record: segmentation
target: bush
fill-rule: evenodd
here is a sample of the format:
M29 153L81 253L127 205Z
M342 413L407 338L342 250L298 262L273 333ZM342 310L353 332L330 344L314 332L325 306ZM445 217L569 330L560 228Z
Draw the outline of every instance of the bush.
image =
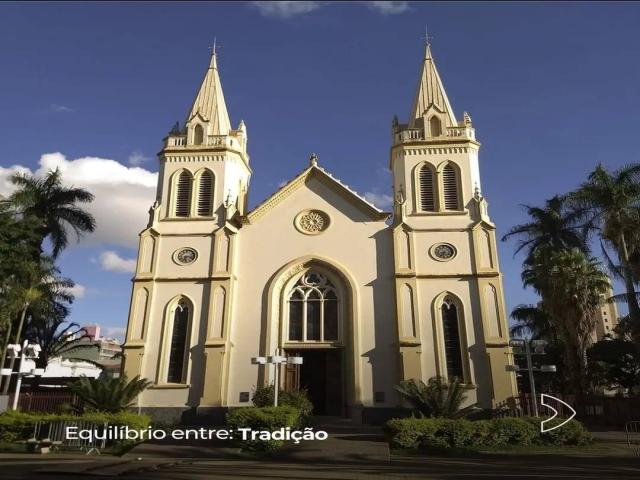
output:
M572 419L566 424L559 428L543 433L540 432L540 422L547 418L542 418L528 417L525 420L531 423L536 430L536 436L535 443L541 445L572 445L581 446L590 444L593 439L590 433L581 422ZM565 418L554 418L547 426L550 428L563 422Z
M288 406L280 406L276 407L270 406L268 407L244 407L235 409L229 412L226 417L227 426L234 430L242 428L247 428L253 431L267 431L272 432L284 428L294 428L298 426L300 422L300 413L296 408ZM280 440L244 440L240 442L243 450L262 451L271 451L280 448L284 445L284 441ZM239 439L239 433L234 436Z
M290 406L295 408L299 411L300 417L300 425L304 426L308 425L313 412L313 405L308 396L308 392L304 389L296 391L279 391L279 405L286 406ZM253 393L252 400L255 407L266 407L273 406L274 400L274 385L257 387Z
M489 438L492 445L498 446L513 445L528 445L532 444L538 433L534 424L522 418L501 418L492 420L491 421Z
M12 443L17 441L26 440L32 436L36 422L73 421L86 421L98 424L108 423L109 425L122 426L127 426L130 428L140 430L146 429L150 423L150 417L129 412L108 413L104 412L92 412L81 415L36 413L16 411L6 411L0 415L0 442L5 442Z
M461 449L473 447L543 445L585 445L591 442L591 436L580 422L573 420L559 429L541 434L539 428L541 418L512 418L472 421L461 419L422 418L391 419L386 423L385 430L389 443L393 448L428 449L456 448Z

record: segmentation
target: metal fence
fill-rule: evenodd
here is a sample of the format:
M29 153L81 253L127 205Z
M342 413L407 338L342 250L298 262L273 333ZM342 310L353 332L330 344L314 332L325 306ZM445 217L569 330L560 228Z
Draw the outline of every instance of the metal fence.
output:
M80 398L68 391L35 391L29 392L21 393L18 400L18 408L22 411L37 412L60 413L70 405L77 405L81 406L82 402Z
M577 419L603 425L624 426L627 422L640 419L640 397L615 397L599 395L587 395L581 396L568 394L551 393L548 394L565 402L575 409ZM514 397L499 405L495 411L495 416L504 417L533 416L533 402L530 394L522 393L518 397ZM553 406L560 416L568 416L572 413L557 401ZM540 404L540 399L538 396L538 411L543 417L554 413Z

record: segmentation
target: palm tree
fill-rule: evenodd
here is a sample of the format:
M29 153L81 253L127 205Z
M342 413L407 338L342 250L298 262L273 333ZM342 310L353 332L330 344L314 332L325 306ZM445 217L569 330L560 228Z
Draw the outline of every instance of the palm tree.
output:
M65 321L63 316L55 316L49 317L34 317L28 326L25 332L25 336L30 342L40 345L41 349L39 356L35 361L37 368L46 368L52 358L61 358L92 363L100 366L98 362L94 362L88 359L75 356L82 352L93 349L99 349L98 345L88 343L86 340L91 338L78 324Z
M532 339L544 339L553 343L557 341L557 336L554 325L552 320L544 309L541 303L537 305L527 305L523 304L519 305L513 309L510 316L516 322L510 329L510 336L519 337L530 335Z
M550 318L559 341L564 346L564 362L569 381L576 393L583 393L585 389L586 352L592 341L592 332L595 326L598 311L610 286L609 278L602 270L599 262L578 249L567 251L556 251L547 249L538 251L522 275L524 285L532 287L542 296L540 307Z
M24 263L21 270L11 277L3 294L9 318L16 318L17 324L14 334L13 329L13 320L9 323L3 345L1 359L5 359L8 345L13 332L14 338L14 343L19 344L22 338L24 324L29 312L38 312L42 314L50 314L54 312L59 315L66 315L68 312L66 304L73 302L73 296L68 290L74 286L73 281L58 276L59 272L49 257L42 257L38 263L27 259ZM9 381L5 380L3 392L8 392ZM14 359L12 359L10 368L13 368Z
M588 250L580 221L581 213L570 210L567 206L565 198L561 196L555 196L545 202L545 207L536 207L528 205L524 205L531 221L527 223L517 225L512 228L502 238L503 242L515 236L518 240L518 245L514 253L517 254L524 249L528 249L525 264L530 261L538 250L542 248L551 248L555 250L565 250L577 248L587 252Z
M459 418L467 416L477 410L474 404L465 408L460 407L466 401L467 397L464 392L464 386L458 378L452 378L447 381L444 377L437 376L429 379L427 384L420 380L411 379L403 381L398 385L394 387L414 408L414 411L421 417L430 417Z
M141 393L153 383L137 376L130 381L124 376L119 378L100 379L96 379L85 377L81 377L69 386L70 391L78 396L84 403L84 408L88 407L92 410L115 413L122 411L134 405L137 397Z
M80 203L90 203L94 198L91 193L81 188L69 188L62 185L61 173L59 168L48 172L43 178L25 174L14 174L11 178L12 183L19 188L9 197L8 202L23 216L36 218L39 224L37 230L39 237L41 252L44 240L49 237L53 246L52 255L55 259L68 244L68 228L74 229L78 239L83 233L95 231L95 221L93 216L76 205Z
M640 206L640 164L626 166L614 172L607 171L602 165L598 165L576 192L571 193L569 197L571 203L576 209L588 222L589 231L597 231L605 242L612 246L618 256L624 280L626 292L626 300L631 318L636 327L636 330L640 336L640 305L635 294L633 255L637 255L640 251L640 245L631 243L631 239L637 239L638 235L637 229Z

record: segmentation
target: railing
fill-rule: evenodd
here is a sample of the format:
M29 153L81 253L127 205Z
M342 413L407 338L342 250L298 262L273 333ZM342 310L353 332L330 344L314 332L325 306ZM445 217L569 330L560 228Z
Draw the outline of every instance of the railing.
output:
M74 394L69 392L47 391L38 391L36 392L28 392L20 394L18 402L18 408L22 411L43 412L58 413L64 410L63 406L76 405L80 406L83 401Z
M192 146L227 146L236 148L240 148L242 145L242 139L240 138L234 139L233 137L226 135L209 135L202 144L187 144L187 135L183 135L179 136L171 136L167 137L165 147L186 147L187 145Z
M448 127L438 136L429 137L429 139L448 138L462 138L475 139L475 129L465 126L463 127ZM424 129L405 129L395 134L394 139L395 143L407 143L419 140L425 140Z

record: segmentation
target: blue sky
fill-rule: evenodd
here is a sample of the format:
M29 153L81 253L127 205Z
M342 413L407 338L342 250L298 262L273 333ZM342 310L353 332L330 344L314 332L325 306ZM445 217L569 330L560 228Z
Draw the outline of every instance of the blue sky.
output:
M599 161L612 168L640 160L637 145L640 105L640 48L637 42L640 5L632 3L438 3L372 2L350 3L311 2L283 7L245 3L1 3L0 10L0 127L3 151L0 155L0 194L8 173L19 167L40 171L53 164L65 164L70 179L102 196L95 209L103 225L96 234L64 252L60 262L63 272L82 286L71 319L82 324L96 322L115 333L126 324L130 287L131 260L135 257L136 234L145 224L157 167L155 155L170 126L186 114L206 67L214 35L221 47L219 64L228 108L234 126L242 119L247 123L253 176L250 198L254 205L306 166L309 152L318 152L321 164L359 192L388 196L391 180L386 170L390 141L390 123L394 113L406 121L418 77L425 23L433 37L433 53L457 117L469 110L482 145L480 156L483 190L500 233L524 219L520 203L540 204L551 195L574 188ZM520 258L512 259L513 244L500 245L508 308L535 298L520 287Z

